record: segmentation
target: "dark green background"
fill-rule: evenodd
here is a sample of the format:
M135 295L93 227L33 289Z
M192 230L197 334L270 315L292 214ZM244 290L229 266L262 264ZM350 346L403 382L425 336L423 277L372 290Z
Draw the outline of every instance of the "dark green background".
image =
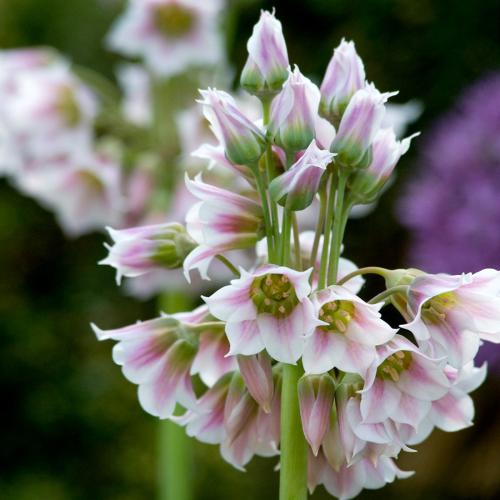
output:
M153 303L141 303L121 296L115 285L112 269L95 266L104 253L101 234L69 241L64 238L50 214L0 180L0 391L3 401L0 417L2 433L0 451L0 498L16 500L87 500L133 500L154 498L156 466L155 459L156 421L139 408L134 389L110 360L110 344L98 344L88 326L92 320L108 328L152 317L157 312ZM366 65L368 78L383 90L400 89L399 102L416 97L424 103L425 112L414 128L423 130L442 112L449 108L463 89L486 72L500 68L499 1L324 0L259 2L244 0L230 2L227 25L229 58L241 70L246 55L245 44L261 8L274 6L284 26L291 62L299 64L304 73L319 80L333 49L343 36L354 39ZM476 427L456 434L435 433L418 452L401 460L402 468L416 468L417 476L380 491L364 493L362 498L449 499L499 498L500 492L500 429L498 405L499 379L492 376L475 395L478 411ZM101 41L122 3L110 0L0 0L0 48L48 44L69 55L73 61L112 76L112 66L119 58L105 51ZM393 218L393 204L398 187L413 173L415 152L401 162L399 179L372 215L349 224L345 253L360 265L376 264L394 267L404 264L406 234ZM266 499L276 498L277 476L272 470L277 460L255 460L243 475L221 461L215 448L197 444L196 451L198 466L191 472L199 500ZM327 498L322 489L313 498Z

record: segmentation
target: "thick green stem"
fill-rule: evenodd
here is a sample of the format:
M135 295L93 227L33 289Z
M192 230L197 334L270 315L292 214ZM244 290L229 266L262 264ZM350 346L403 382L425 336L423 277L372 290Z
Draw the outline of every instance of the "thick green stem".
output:
M168 421L160 421L158 459L159 490L158 495L158 500L193 500L192 481L192 469L193 471L191 442L185 432L184 428L167 420Z
M299 406L297 385L303 371L299 365L292 365L284 364L283 369L283 380L281 406L281 451L279 500L307 500L307 444L302 429Z
M193 500L194 496L192 486L192 479L191 475L193 467L192 460L192 446L189 438L185 433L184 428L168 420L159 421L158 452L158 500ZM190 306L189 301L185 294L180 292L167 292L160 296L158 301L160 309L168 313L180 312Z

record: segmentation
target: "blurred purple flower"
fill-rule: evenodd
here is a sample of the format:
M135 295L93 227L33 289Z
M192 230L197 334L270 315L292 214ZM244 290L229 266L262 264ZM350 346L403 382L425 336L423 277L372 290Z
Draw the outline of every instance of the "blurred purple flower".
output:
M409 184L399 203L399 219L411 232L411 243L408 257L410 265L424 269L429 272L445 272L449 273L474 272L486 267L500 268L500 73L495 73L478 82L465 91L453 109L441 118L427 136L418 161L420 176ZM479 357L500 369L500 346L489 345L482 348Z

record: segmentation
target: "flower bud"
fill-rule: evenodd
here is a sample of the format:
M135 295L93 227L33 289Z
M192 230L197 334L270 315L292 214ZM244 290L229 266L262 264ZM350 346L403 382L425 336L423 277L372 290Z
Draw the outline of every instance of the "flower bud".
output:
M356 92L365 86L365 72L363 62L356 52L355 46L352 41L347 42L343 39L338 47L334 50L334 54L329 63L322 83L320 89L321 93L320 114L335 124L338 124L351 98Z
M328 430L335 392L335 385L331 376L327 374L316 376L303 376L298 383L298 388L300 411L304 434L313 451L314 455L317 455L322 442Z
M266 144L265 138L261 130L244 115L238 108L233 98L227 93L213 89L199 91L204 99L200 103L204 106L203 111L205 116L210 123L212 130L219 141L223 144L227 158L232 162L238 165L253 165L259 160L265 150Z
M400 141L397 141L393 128L386 128L378 131L373 141L371 151L371 161L368 167L357 172L350 187L352 193L358 203L369 203L373 202L391 175L400 157L408 151L412 138L419 134L415 134Z
M262 11L259 21L254 27L252 35L248 41L247 46L249 55L242 72L240 81L243 88L250 93L261 97L272 96L279 92L288 77L289 64L286 44L283 36L281 24L274 16L274 12Z
M175 223L167 223L120 230L107 228L114 242L114 246L108 246L109 255L99 263L109 265L117 269L117 281L119 285L122 276L135 277L143 275L160 268L171 269L181 267L186 256L197 246L181 224Z
M274 393L274 389L272 369L271 359L265 350L256 355L246 356L239 355L237 358L240 371L249 392L253 398L262 408L266 413L270 412Z
M315 136L315 129L320 97L319 90L310 80L302 75L296 66L294 71L290 74L281 92L274 100L271 107L271 117L268 131L274 139L275 143L286 151L293 153L307 148Z
M338 154L337 160L344 166L363 168L369 165L371 157L371 144L381 124L385 113L384 104L391 94L387 93L382 94L372 84L368 84L362 89L357 91L351 99L342 117L337 134L332 144L331 150Z
M270 183L269 190L271 197L280 204L291 210L302 210L308 207L312 202L319 188L320 182L324 172L335 155L331 152L319 149L314 139L299 160L281 175L277 177Z

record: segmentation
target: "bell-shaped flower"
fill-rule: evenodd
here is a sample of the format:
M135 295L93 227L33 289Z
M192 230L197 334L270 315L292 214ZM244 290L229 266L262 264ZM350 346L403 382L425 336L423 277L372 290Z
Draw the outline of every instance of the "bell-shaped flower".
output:
M356 51L354 42L342 40L335 50L326 70L324 78L320 88L321 93L320 112L323 116L336 124L338 124L351 98L356 92L365 86L365 71L363 63Z
M312 270L301 272L285 267L272 265L265 265L249 273L242 269L240 278L232 280L231 284L222 288L209 297L203 297L212 315L226 322L226 333L230 343L230 354L253 355L265 349L275 360L287 363L295 363L303 353L305 338L312 333L316 325L321 324L315 316L313 306L308 297L311 290L309 279Z
M114 243L112 246L106 245L109 255L98 263L112 266L117 270L116 283L120 284L121 276L135 277L150 273L160 269L172 269L181 267L186 256L197 246L193 239L189 236L182 225L174 222L144 226L120 230L107 228Z
M114 330L103 331L93 325L94 330L99 340L112 339L118 341L113 350L113 360L120 365L126 378L139 386L138 392L139 402L145 411L160 418L167 418L172 416L177 403L187 407L194 407L196 400L189 374L190 367L196 354L196 348L185 340L179 337L180 322L173 317L163 317Z
M338 154L337 160L343 165L351 167L366 167L370 162L371 153L370 148L373 140L382 123L385 111L384 103L393 93L380 93L373 84L368 84L363 88L357 91L350 100L343 115L336 135L331 147L332 151Z
M314 332L306 341L303 357L304 372L315 374L324 373L335 367L344 371L363 375L371 364L377 359L376 346L386 343L394 337L396 331L383 321L379 312L384 303L368 304L345 288L341 286L333 285L326 289L316 292L311 298L319 323Z
M299 380L298 387L299 402L302 426L305 436L315 456L317 455L320 447L329 427L331 413L334 400L335 390L335 384L331 376L327 374L317 375L305 375Z
M118 329L104 331L93 325L92 326L99 340L112 339L118 341L113 350L113 360L121 367L126 378L139 386L138 391L139 401L146 412L161 418L168 418L172 416L177 403L187 408L194 408L196 404L196 396L192 388L191 375L198 372L201 379L209 385L226 373L235 369L236 363L235 358L229 359L225 358L228 348L226 339L211 327L201 333L212 339L203 341L198 340L199 333L191 331L190 327L199 324L209 314L205 305L191 312L164 316ZM201 346L197 351L198 341Z
M269 186L269 191L272 198L280 204L290 210L302 210L309 207L318 191L322 177L327 167L333 159L334 155L330 152L319 148L314 139L300 158L286 171L271 182Z
M279 432L279 391L274 399L270 413L264 413L246 389L240 373L234 373L229 388L224 409L224 421L225 437L220 448L222 457L238 469L244 470L244 467L255 454L262 456L270 456L278 454Z
M262 408L266 413L270 412L274 394L274 388L272 368L272 361L266 351L262 351L256 355L245 356L241 355L237 356L238 366L247 388L249 392L254 399Z
M418 133L398 141L392 128L385 128L379 130L376 134L372 143L371 154L371 160L367 168L356 171L354 178L350 183L350 191L357 203L369 203L373 202L391 176L394 169L401 156L408 151L412 138L418 136Z
M203 278L207 279L207 271L211 261L217 254L236 249L242 249L254 246L257 241L262 238L264 230L262 208L258 203L246 197L228 190L203 182L200 174L193 181L186 176L186 185L189 191L201 201L192 206L186 217L187 227L188 232L200 245L189 254L184 261L184 272L189 282L189 270L198 269Z
M241 74L240 82L243 88L253 94L264 97L273 95L280 91L288 76L289 63L287 49L280 21L276 19L273 12L261 11L260 19L254 27L253 32L247 43L247 47L249 56Z
M270 121L268 132L274 140L277 145L286 151L292 153L306 149L314 138L320 97L319 89L307 78L302 75L296 66L290 74L280 94L272 101Z
M254 165L261 158L266 146L266 141L263 132L248 118L242 112L233 98L226 92L210 89L200 91L203 99L199 101L203 106L203 112L210 125L215 136L224 147L227 158L233 163L239 165Z
M117 20L107 38L107 42L111 49L128 56L143 58L148 68L158 75L165 77L180 73L192 66L214 65L223 59L223 53L221 35L218 24L222 3L218 0L206 0L202 2L195 0L129 0L127 10Z
M450 383L444 372L444 362L430 358L424 354L412 343L400 335L396 335L390 342L378 348L378 356L367 371L365 378L365 384L362 392L360 410L364 423L376 423L383 422L390 418L396 422L409 425L416 429L429 413L432 401L436 401L446 395L450 387Z
M409 288L407 296L407 309L413 320L402 326L412 332L420 345L434 357L445 356L452 367L459 368L468 363L474 358L482 340L500 343L500 270L486 269L473 274L453 275L440 274L434 275L424 274L415 278Z

